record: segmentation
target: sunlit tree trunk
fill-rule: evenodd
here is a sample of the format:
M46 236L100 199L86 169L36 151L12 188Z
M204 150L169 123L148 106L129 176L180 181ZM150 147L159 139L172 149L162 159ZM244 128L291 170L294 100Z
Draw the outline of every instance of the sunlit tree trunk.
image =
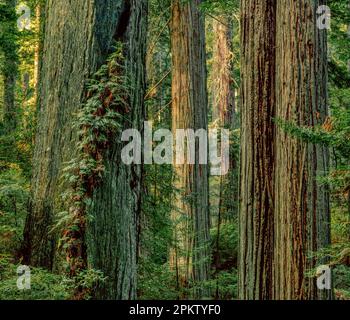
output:
M34 71L33 78L34 92L34 96L35 106L37 103L38 96L39 78L39 74L41 57L42 47L42 36L44 25L44 19L45 19L44 15L45 11L43 9L43 5L39 3L38 3L35 8L35 26L37 35L36 36L36 40L34 52Z
M172 80L172 127L175 135L177 129L207 129L207 106L206 73L205 38L204 18L198 7L201 1L195 0L184 3L182 1L174 0L172 4L172 14L171 33L173 67ZM207 296L202 283L209 278L209 234L208 165L199 165L198 143L197 143L195 164L175 165L174 188L179 191L175 196L174 204L176 208L172 214L174 224L176 247L171 251L170 260L172 268L176 271L179 288L187 287L190 280L194 281L198 288L196 296Z
M225 15L221 15L213 20L213 32L215 36L213 40L213 51L211 75L210 74L212 109L212 120L215 127L220 129L225 128L230 130L231 134L237 124L235 89L234 85L233 50L233 46L232 42L233 32L232 20ZM231 219L237 215L238 201L238 181L237 176L238 166L237 155L230 152L230 160L228 173L220 179L220 188L219 193L223 195L220 199L219 211L223 213L230 212L223 219Z
M212 98L213 120L218 121L220 125L231 127L233 123L235 114L235 96L233 80L233 67L232 38L232 21L224 15L218 17L218 19L213 19L213 32L215 36L213 40L213 62L211 74L211 88Z
M233 76L232 20L225 15L221 15L213 19L213 32L215 36L213 40L213 51L211 75L210 75L212 107L212 119L214 127L220 128L224 127L232 131L234 129L235 117L235 94ZM217 231L216 246L214 256L214 260L216 271L216 276L218 276L220 265L220 261L221 241L221 229L224 222L232 219L237 213L235 209L237 208L238 197L237 193L238 189L238 180L236 177L238 168L234 154L230 154L229 170L227 174L219 178L213 177L213 183L218 180L218 186L216 183L211 189L211 203L217 203L217 218L215 222ZM220 288L217 281L216 292L216 297L218 300ZM210 206L212 211L214 206ZM213 216L211 215L214 222Z
M306 273L316 266L316 259L310 256L330 243L330 218L328 189L318 181L318 178L325 177L327 173L329 164L329 153L326 147L302 141L293 137L282 129L278 128L276 136L275 211L275 246L274 299L310 299L325 298L331 295L331 291L322 294L317 290L315 278L308 278ZM277 3L277 23L276 64L278 80L276 90L277 96L276 119L311 128L324 123L328 114L327 105L327 82L326 31L317 29L316 18L316 9L323 1L302 0L304 1L285 0Z

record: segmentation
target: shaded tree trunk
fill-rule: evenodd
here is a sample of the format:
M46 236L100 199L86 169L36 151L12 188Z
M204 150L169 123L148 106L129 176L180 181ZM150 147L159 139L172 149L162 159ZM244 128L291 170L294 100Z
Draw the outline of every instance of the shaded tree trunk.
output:
M95 298L100 299L127 300L136 298L138 232L140 215L141 193L143 170L142 165L126 165L121 162L121 132L115 139L111 149L107 151L105 166L105 173L102 184L95 192L89 214L93 217L88 226L88 249L89 263L92 268L103 271L108 280L100 283L94 294ZM130 4L125 0L123 18L120 22L121 29L115 36L117 40L125 43L125 70L129 85L129 104L130 112L124 116L124 129L136 129L142 132L145 118L144 98L145 92L145 69L147 22L147 0L131 0Z
M207 106L206 73L205 38L204 18L200 12L198 6L201 1L195 0L185 3L176 0L172 1L172 11L171 34L173 66L172 83L172 127L175 135L177 129L207 129ZM202 283L209 278L209 222L208 179L208 165L199 165L198 142L196 148L195 164L175 165L174 187L179 191L175 196L174 204L176 208L171 215L174 224L176 247L170 252L170 263L173 269L177 271L178 285L182 288L188 286L189 281L193 280L198 287L196 295L200 297L207 295Z
M46 18L40 79L38 103L38 126L34 154L31 198L24 234L24 262L30 265L44 267L51 269L53 265L55 244L54 237L48 232L52 226L54 214L61 211L60 194L64 189L59 187L59 181L64 163L71 159L77 136L72 130L72 116L79 108L84 99L85 82L98 68L103 63L107 56L120 12L120 3L116 3L113 13L105 9L110 1L103 1L99 10L96 1L76 1L67 5L66 0L54 1L50 0L46 2L45 13ZM106 27L105 31L101 31L102 26Z
M3 117L4 133L12 133L17 127L18 117L16 108L15 97L16 82L18 74L18 57L17 52L18 46L16 40L17 31L16 18L16 0L6 0L5 3L8 20L2 21L2 33L1 37L4 44L2 49L4 57L4 65L2 68L3 79L4 101Z
M72 129L74 116L86 99L86 82L99 68L113 50L114 40L123 41L125 50L127 75L130 79L130 118L136 129L143 120L143 105L141 97L144 93L144 70L143 63L145 40L145 20L147 1L111 0L77 0L68 3L63 0L47 0L45 11L46 16L40 77L38 104L38 127L34 155L34 163L29 210L24 231L24 244L23 248L24 262L31 266L38 266L50 269L54 267L55 248L55 234L50 232L55 216L58 212L68 209L59 196L68 186L61 181L62 170L77 153L76 146L79 134ZM106 169L109 175L105 175L101 189L95 194L91 213L95 218L89 227L89 252L90 256L89 265L102 271L110 278L96 295L110 299L134 298L135 294L135 222L138 206L139 168L126 168L121 164L120 155L115 154L119 149L112 149L106 161Z
M275 107L275 37L276 0L270 0L262 1L258 0L241 0L241 7L241 126L241 172L239 230L240 234L239 255L239 298L252 300L259 299L271 299L273 294L273 258L274 236L273 228L274 218L274 171L275 149L274 140L275 130L273 122Z
M306 142L292 137L279 127L276 138L275 205L275 271L274 275L275 283L274 299L310 299L325 298L331 296L331 292L323 293L318 292L315 278L307 278L306 272L320 264L325 263L309 256L330 244L330 217L328 188L317 181L318 177L325 177L327 173L329 164L329 151L327 147ZM277 16L277 55L276 62L278 78L276 90L278 94L277 101L276 118L301 126L312 128L325 122L328 115L327 104L327 53L326 31L318 29L316 23L317 18L316 10L319 5L325 4L320 1L305 0L301 1L285 0L278 3Z

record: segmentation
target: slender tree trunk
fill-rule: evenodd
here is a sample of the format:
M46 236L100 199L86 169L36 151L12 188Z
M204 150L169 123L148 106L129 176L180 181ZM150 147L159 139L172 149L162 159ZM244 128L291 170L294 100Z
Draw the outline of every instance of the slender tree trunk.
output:
M35 105L37 105L38 94L39 86L39 77L40 65L42 49L42 37L44 21L44 14L43 5L39 3L38 3L35 8L36 40L34 52L34 72L33 76L34 92L34 97Z
M211 74L211 90L213 122L216 128L224 127L233 130L235 118L235 98L233 80L232 22L226 15L221 15L217 19L213 19L213 32L215 36L213 40L213 59ZM219 199L217 221L217 234L215 254L214 259L216 271L216 300L220 296L218 279L220 263L220 248L221 228L223 221L227 220L229 208L228 205L238 200L235 191L238 190L238 181L234 177L233 170L238 170L233 160L235 155L230 154L230 165L228 175L220 177L218 188ZM231 217L235 214L230 213ZM213 197L217 197L216 193ZM232 204L232 208L236 207Z
M212 84L211 88L212 94L213 121L219 120L219 124L232 128L235 115L235 100L233 80L233 70L232 61L233 57L232 48L232 28L230 25L231 21L224 14L217 19L213 19L213 32L215 36L213 47L213 63L211 75Z
M275 252L274 256L275 264L275 287L274 298L279 299L315 299L329 296L331 292L324 294L317 292L316 278L306 278L306 272L316 266L316 260L310 257L311 252L316 252L330 243L330 226L329 197L327 188L317 181L318 177L325 177L329 166L329 148L302 141L292 137L279 127L276 138L275 205ZM302 126L306 126L311 128L324 122L328 114L327 105L327 82L326 31L318 29L316 23L316 9L323 1L305 0L301 1L285 0L277 3L277 55L276 62L278 79L276 89L278 94L277 101L276 118Z
M175 135L177 129L207 129L207 106L206 73L205 38L204 18L200 12L198 6L201 1L195 0L184 3L174 0L172 4L172 33L171 37L172 43L173 70L172 79L172 127ZM196 159L195 164L175 165L174 187L180 192L175 197L175 203L176 209L172 214L175 232L176 247L170 253L170 264L177 273L179 288L188 286L189 281L193 280L198 287L196 296L207 296L202 283L209 278L209 223L208 178L208 165L199 165L198 144L196 142Z
M4 73L4 79L3 83L4 87L4 115L3 120L6 133L10 133L14 131L17 125L17 114L15 102L15 92L16 80L17 76L13 71L7 70ZM12 66L10 67L14 67L13 63L9 62ZM6 66L9 67L9 65Z
M5 133L11 133L16 129L18 120L17 109L16 111L15 94L16 82L18 74L18 61L16 37L17 32L15 8L16 8L16 0L6 0L6 3L7 9L11 16L10 20L3 22L2 29L3 27L3 40L6 44L2 50L4 55L4 65L2 69L3 77L4 102L3 119L4 129Z
M274 169L275 149L274 140L275 131L273 120L275 109L275 34L276 0L241 0L241 44L241 123L242 127L241 138L241 167L240 210L239 224L240 232L239 259L239 299L271 299L273 292L273 257L274 235L273 229L274 217Z
M221 15L217 19L213 19L213 31L215 35L213 42L213 52L211 76L211 90L213 121L215 126L219 128L224 127L232 131L238 123L236 116L236 104L234 83L233 74L234 70L233 67L232 20L225 15ZM238 181L237 177L239 168L237 162L237 155L231 152L230 157L229 170L224 179L220 179L220 192L224 199L220 199L223 213L222 221L228 220L237 216L238 200Z

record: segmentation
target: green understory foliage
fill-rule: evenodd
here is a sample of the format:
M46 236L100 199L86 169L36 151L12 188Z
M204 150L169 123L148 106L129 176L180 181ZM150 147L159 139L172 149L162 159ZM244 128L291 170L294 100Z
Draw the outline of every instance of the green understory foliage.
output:
M71 283L61 275L56 275L42 269L36 268L31 268L31 273L30 290L19 290L17 286L18 276L17 271L18 265L11 263L11 257L0 256L0 300L64 300L68 298L71 290L72 290Z
M0 7L0 299L37 299L49 297L58 297L62 289L55 295L55 287L47 290L35 284L31 294L18 290L16 285L17 275L17 267L21 262L18 254L23 238L23 228L27 212L27 206L29 195L29 187L30 183L32 150L35 127L35 107L33 73L34 49L32 45L37 37L36 26L23 32L17 32L16 25L17 16L12 8L8 8L8 2L0 0ZM14 104L15 108L11 123L15 125L10 127L9 122L5 117L3 112L4 94L4 75L13 72L16 79ZM55 283L49 278L54 276L35 269L33 279L45 279L36 283L42 282L43 287L50 283ZM16 62L16 70L9 69L9 65L14 68L14 64L8 64L8 58Z

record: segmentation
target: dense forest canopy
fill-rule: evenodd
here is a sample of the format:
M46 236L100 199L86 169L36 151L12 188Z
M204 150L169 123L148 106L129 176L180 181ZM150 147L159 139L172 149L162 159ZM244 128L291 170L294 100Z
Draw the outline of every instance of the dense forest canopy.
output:
M0 300L178 300L204 299L219 300L350 300L350 0L229 0L0 0Z

